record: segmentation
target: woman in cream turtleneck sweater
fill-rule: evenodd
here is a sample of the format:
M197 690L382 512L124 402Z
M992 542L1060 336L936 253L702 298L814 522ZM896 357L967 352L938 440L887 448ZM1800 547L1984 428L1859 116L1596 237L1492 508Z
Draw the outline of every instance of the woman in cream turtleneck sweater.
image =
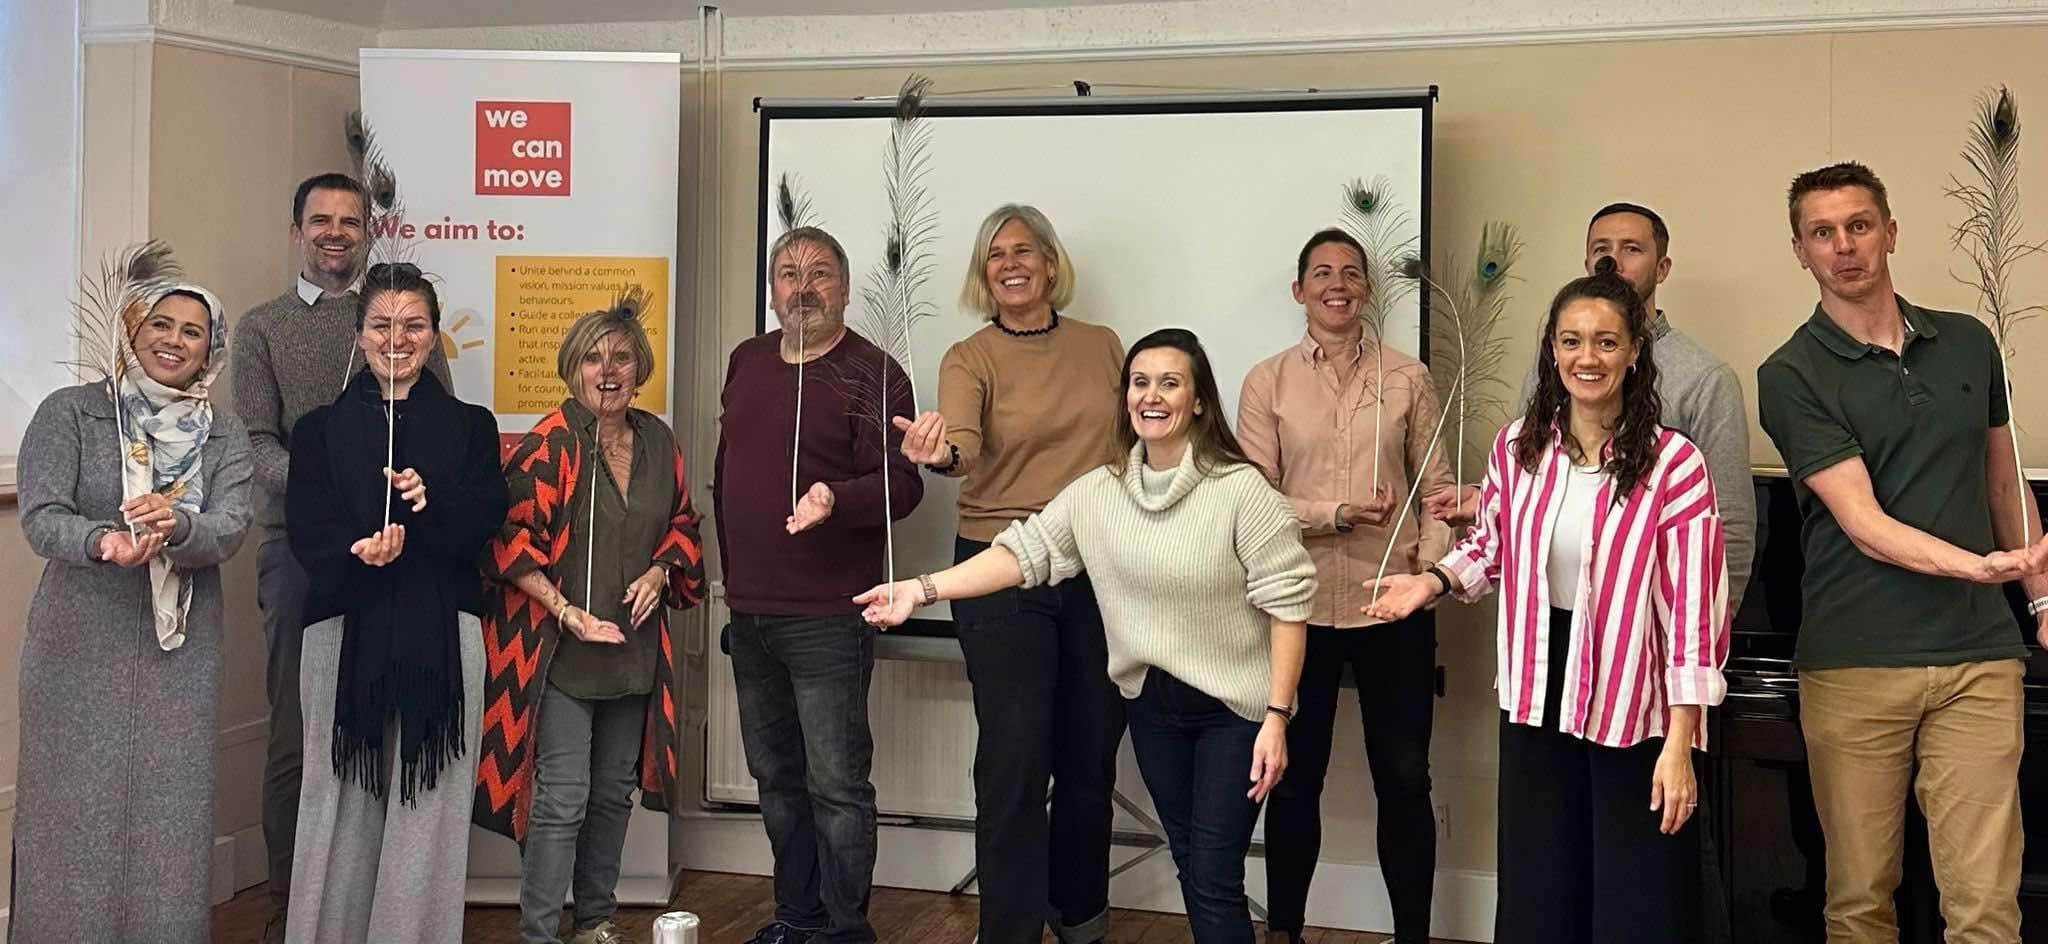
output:
M1206 354L1192 332L1166 328L1137 341L1124 361L1124 408L1117 427L1126 460L1092 470L1066 487L1040 512L1005 529L989 549L945 571L875 588L855 599L875 626L900 625L918 605L1061 581L1086 569L1094 581L1108 638L1108 672L1128 703L1133 745L1176 861L1195 944L1250 944L1253 932L1243 885L1244 861L1260 805L1286 766L1286 724L1291 717L1317 579L1291 508L1244 456L1229 429Z

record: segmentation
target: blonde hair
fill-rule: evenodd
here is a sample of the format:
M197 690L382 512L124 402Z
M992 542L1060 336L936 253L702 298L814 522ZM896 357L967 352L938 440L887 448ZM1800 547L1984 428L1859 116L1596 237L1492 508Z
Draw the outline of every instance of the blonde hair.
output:
M985 217L970 248L970 256L960 296L962 308L976 312L985 319L993 319L997 313L997 304L987 284L986 267L988 249L998 231L1012 219L1023 222L1041 249L1052 256L1054 264L1050 275L1049 300L1055 310L1064 309L1072 303L1078 278L1069 254L1048 218L1034 206L1013 203L1000 206Z
M577 392L581 363L601 339L615 333L624 334L631 346L636 360L635 385L642 386L651 378L655 366L653 349L640 318L645 299L635 289L610 308L585 314L576 320L565 335L558 350L558 374L573 395Z

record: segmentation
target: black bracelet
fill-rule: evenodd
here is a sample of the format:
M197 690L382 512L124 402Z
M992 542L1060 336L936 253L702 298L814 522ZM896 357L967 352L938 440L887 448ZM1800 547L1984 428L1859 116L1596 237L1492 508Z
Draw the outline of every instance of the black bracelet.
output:
M1432 565L1424 572L1434 577L1440 582L1442 589L1435 595L1439 597L1450 594L1453 589L1453 584L1448 574L1438 565Z
M1283 725L1290 724L1294 715L1291 709L1279 706L1271 705L1267 705L1265 710L1271 714L1275 714L1279 716L1283 719Z
M950 458L944 465L927 465L926 468L935 473L943 475L950 474L959 466L960 456L957 444L948 442Z

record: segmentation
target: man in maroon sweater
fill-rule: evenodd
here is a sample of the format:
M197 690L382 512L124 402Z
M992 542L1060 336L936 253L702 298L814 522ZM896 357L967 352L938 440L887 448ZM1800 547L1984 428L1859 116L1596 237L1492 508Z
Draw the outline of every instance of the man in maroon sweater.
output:
M776 920L753 936L753 944L865 944L876 939L866 915L876 850L876 807L867 709L875 636L850 600L884 578L885 518L907 517L924 495L920 474L900 452L900 436L883 417L915 415L912 393L899 364L843 324L849 294L846 255L835 237L807 226L779 237L770 252L771 302L783 329L742 342L731 354L724 391L712 498L732 622L725 636L735 675L743 740L775 860Z

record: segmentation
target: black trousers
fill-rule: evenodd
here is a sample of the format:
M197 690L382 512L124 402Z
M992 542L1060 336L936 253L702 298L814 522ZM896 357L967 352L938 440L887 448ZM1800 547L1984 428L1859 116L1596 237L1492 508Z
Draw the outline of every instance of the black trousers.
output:
M1662 814L1649 810L1652 773L1665 741L1657 737L1625 749L1601 746L1558 732L1563 670L1568 653L1571 612L1552 610L1550 661L1544 727L1509 723L1504 712L1500 735L1496 944L1696 944L1700 933L1701 873L1699 819L1693 816L1675 836L1658 832Z
M1354 629L1309 626L1296 715L1288 729L1288 769L1267 801L1265 843L1270 931L1301 932L1305 922L1304 908L1318 859L1322 832L1320 802L1330 758L1340 680L1346 664L1357 681L1364 741L1378 807L1377 842L1379 860L1392 906L1397 944L1428 944L1437 837L1430 795L1429 755L1435 694L1435 635L1432 615L1424 612L1392 624ZM1346 803L1355 802L1356 793L1346 792Z
M976 793L976 865L981 893L979 933L982 944L1037 944L1049 922L1062 941L1083 944L1104 938L1108 925L1108 871L1117 752L1126 726L1124 700L1108 678L1106 637L1092 587L1085 574L1050 587L1004 591L951 605L973 692L979 732L973 774ZM961 561L989 547L984 543L959 538L955 551Z

